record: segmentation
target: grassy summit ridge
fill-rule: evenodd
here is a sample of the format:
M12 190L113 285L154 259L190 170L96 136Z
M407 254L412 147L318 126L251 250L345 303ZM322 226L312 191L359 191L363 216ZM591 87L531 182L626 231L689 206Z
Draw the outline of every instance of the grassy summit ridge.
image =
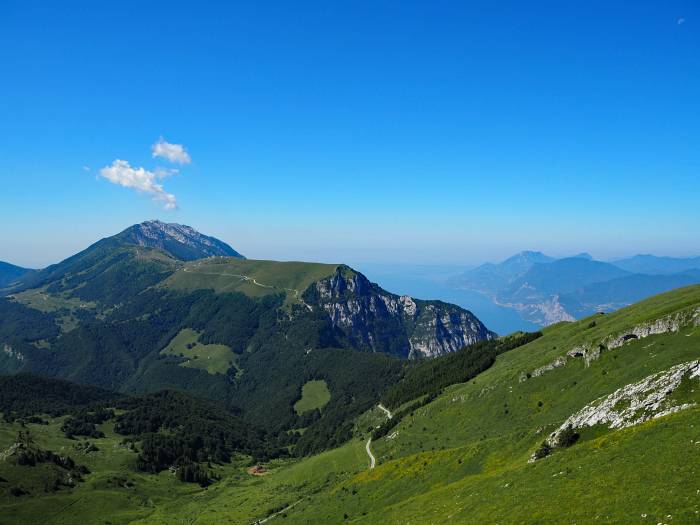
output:
M164 286L172 289L188 291L203 289L212 289L218 293L239 291L253 297L274 294L290 294L292 299L299 300L299 296L310 284L333 274L338 265L302 262L287 262L241 259L226 257L216 257L187 263L164 282Z

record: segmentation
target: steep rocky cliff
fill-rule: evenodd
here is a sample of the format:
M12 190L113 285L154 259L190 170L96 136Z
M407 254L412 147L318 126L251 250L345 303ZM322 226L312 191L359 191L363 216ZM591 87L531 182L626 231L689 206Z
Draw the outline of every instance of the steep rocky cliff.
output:
M437 301L426 301L414 299L408 296L399 296L385 291L361 274L342 264L332 276L312 284L304 293L305 302L314 307L319 307L328 314L334 327L342 332L354 347L412 358L430 357L456 351L469 344L495 337L472 313L457 306Z

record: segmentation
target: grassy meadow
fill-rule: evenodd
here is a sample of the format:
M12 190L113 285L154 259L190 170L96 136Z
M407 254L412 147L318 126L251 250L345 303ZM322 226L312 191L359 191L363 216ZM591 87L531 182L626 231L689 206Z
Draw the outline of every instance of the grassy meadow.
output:
M312 380L304 384L302 388L302 396L300 400L295 403L294 408L297 414L301 414L310 410L319 409L323 408L331 399L331 394L328 388L327 383L323 380Z

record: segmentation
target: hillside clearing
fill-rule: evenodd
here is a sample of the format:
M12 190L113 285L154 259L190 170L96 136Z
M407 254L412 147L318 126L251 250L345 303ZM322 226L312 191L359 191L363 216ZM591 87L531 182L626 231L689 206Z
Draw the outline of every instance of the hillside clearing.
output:
M204 344L199 341L200 333L189 328L185 328L179 332L161 352L164 355L178 356L184 358L180 366L204 370L210 374L225 374L230 367L235 365L236 354L227 346L218 344Z
M312 380L304 384L302 388L302 398L294 404L294 409L298 415L311 410L321 409L330 401L331 395L327 383L323 380Z

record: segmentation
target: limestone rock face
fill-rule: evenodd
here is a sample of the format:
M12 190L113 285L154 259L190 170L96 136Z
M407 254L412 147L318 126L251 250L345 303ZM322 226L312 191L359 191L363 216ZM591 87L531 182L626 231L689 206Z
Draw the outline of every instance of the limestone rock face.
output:
M636 326L631 330L610 338L603 343L606 348L612 349L620 347L630 340L646 338L651 335L661 334L679 331L683 327L691 324L700 325L700 307L698 309L682 312L668 316Z
M602 352L620 348L631 341L645 338L654 335L677 332L688 325L700 326L700 308L692 308L687 310L642 323L622 332L597 341L583 343L575 346L563 355L558 357L553 361L526 374L521 374L520 378L521 382L533 377L538 377L551 370L565 365L569 359L582 358L588 367L592 361L599 358Z
M114 238L139 246L162 249L180 260L192 260L215 256L224 256L240 258L245 258L227 244L213 237L204 235L189 226L173 223L164 223L157 220L153 220L134 225L119 234Z
M430 357L456 351L470 344L496 337L472 313L457 306L437 301L424 301L389 293L370 281L363 275L345 266L339 266L334 275L313 284L304 294L304 301L327 312L334 327L340 330L356 347L374 351L385 352L409 358Z
M590 427L600 424L616 429L634 426L650 419L663 416L693 406L689 404L675 404L672 400L672 394L680 385L683 378L695 381L700 381L700 361L697 360L677 365L665 371L649 376L638 382L629 384L617 390L611 394L595 401L571 416L550 436L554 442L558 434L568 427L575 428Z
M674 401L674 394L684 380L695 383L694 388L700 387L700 359L676 365L664 371L648 376L640 381L623 386L612 393L595 400L570 416L544 441L550 449L556 447L564 433L598 425L602 425L612 429L621 429L637 425L649 420L677 412L695 406L695 403L686 403ZM529 462L533 462L542 457L536 452L530 457Z

